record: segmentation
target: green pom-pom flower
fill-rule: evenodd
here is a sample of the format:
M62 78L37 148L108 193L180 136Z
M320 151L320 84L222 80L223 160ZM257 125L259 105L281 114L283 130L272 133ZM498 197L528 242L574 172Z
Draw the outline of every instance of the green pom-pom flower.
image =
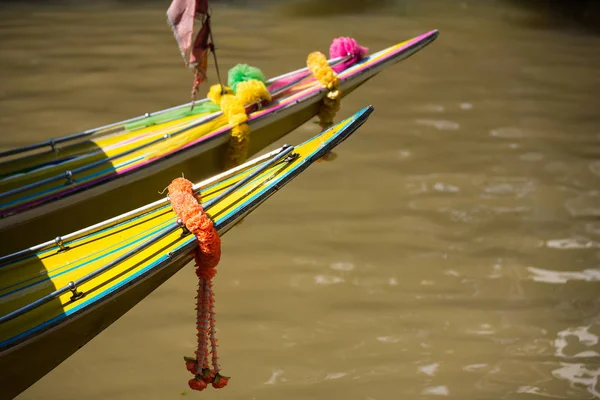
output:
M255 67L245 64L238 64L229 70L228 77L228 85L236 94L236 88L238 83L253 79L261 81L266 84L266 79L264 75L261 70Z

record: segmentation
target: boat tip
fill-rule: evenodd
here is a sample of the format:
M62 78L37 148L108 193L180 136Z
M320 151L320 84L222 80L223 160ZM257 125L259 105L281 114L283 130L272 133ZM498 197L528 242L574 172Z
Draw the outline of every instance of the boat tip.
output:
M366 106L357 112L358 115L368 117L374 110L375 109L373 105L368 105Z

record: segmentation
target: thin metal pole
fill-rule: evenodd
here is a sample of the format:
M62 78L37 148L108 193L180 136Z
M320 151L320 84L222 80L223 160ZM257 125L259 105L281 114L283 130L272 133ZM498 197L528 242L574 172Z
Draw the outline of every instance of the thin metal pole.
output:
M68 285L49 294L27 305L1 317L0 318L0 324L7 322L39 307L44 304L69 291L73 292L73 301L83 296L83 294L77 291L77 287L111 269L135 255L168 235L180 227L179 222L174 222L155 235L147 241L100 268L90 273L75 281L70 282ZM284 145L278 153L261 167L245 178L241 180L216 198L206 203L203 209L207 210L230 195L236 190L253 179L272 166L282 158L292 152L295 147L288 145Z
M204 117L199 121L172 133L168 134L164 134L161 138L144 144L124 152L105 159L100 160L96 162L73 170L65 171L65 173L57 175L23 186L4 192L0 193L0 198L2 198L20 193L58 180L67 178L76 174L90 169L103 164L125 156L134 152L155 144L161 141L180 134L212 120L218 117L221 114ZM308 76L303 76L283 86L272 93L273 96L277 95L300 82ZM344 59L339 60L343 61Z
M125 124L141 120L150 116L160 115L165 113L187 107L193 104L197 105L209 101L209 99L205 98L200 100L190 102L151 113L147 113L139 116L116 122L95 128L54 139L0 152L0 159L10 156L47 147L54 148L58 144L65 143L97 134L104 130L111 128L116 128ZM281 79L309 70L305 67L300 69L283 74L272 78L266 81L267 86ZM328 60L328 64L332 66L336 65L343 61L346 57L340 57Z
M290 153L294 150L294 146L288 145L287 144L282 147L282 151L279 153L268 162L251 174L245 178L239 181L225 192L214 199L207 202L203 207L205 211L211 208L216 204L221 201L225 198L230 195L239 188L272 166L282 158Z
M133 218L145 213L153 211L168 203L168 198L165 197L161 199L131 211L74 232L61 237L61 241L72 241L97 232L109 226L121 223L131 218ZM218 181L230 177L244 169L252 167L268 160L283 149L279 148L249 161L241 165L202 181L192 186L195 192L208 186L213 184ZM0 268L10 263L31 255L37 252L49 249L57 244L56 239L4 256L0 256Z

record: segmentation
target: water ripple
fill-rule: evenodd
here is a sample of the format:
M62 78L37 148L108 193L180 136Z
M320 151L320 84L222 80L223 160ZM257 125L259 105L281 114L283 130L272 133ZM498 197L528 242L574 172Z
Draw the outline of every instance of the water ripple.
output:
M434 376L439 367L440 364L436 362L436 363L431 364L418 367L418 371L425 374L430 376Z
M457 130L460 128L460 124L454 121L444 120L417 119L419 120L414 120L416 124L433 127L439 130L446 130L444 131L453 130Z
M439 385L441 386L434 386L426 388L422 391L422 394L427 395L432 395L447 396L451 393L450 392L447 386L443 385Z
M556 271L532 267L527 267L527 270L533 274L530 278L537 282L557 284L566 283L570 281L587 281L589 282L600 281L600 269L588 269L581 271Z
M598 248L600 247L600 243L591 240L583 237L579 237L577 238L571 238L550 240L546 241L546 245L548 248L559 249L583 249Z

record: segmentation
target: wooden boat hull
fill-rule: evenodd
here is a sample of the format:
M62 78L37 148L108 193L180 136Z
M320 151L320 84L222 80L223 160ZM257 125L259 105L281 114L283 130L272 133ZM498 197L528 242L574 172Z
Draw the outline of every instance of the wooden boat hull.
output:
M79 229L159 198L159 192L163 190L162 183L182 174L192 180L198 180L214 174L222 170L229 135L226 130L212 138L178 153L123 174L119 177L17 213L0 220L0 255L7 254L62 235L67 232ZM300 92L285 106L275 106L251 114L249 121L252 129L250 142L249 157L257 153L315 116L318 112L325 88L317 88L304 93ZM408 57L424 47L437 37L437 30L425 34L376 53L364 62L351 67L339 74L341 81L340 88L344 97L349 94L388 66Z
M123 315L181 269L190 260L182 259L144 277L137 282L117 293L114 300L108 299L74 316L70 322L48 330L34 339L25 342L0 355L0 399L12 399L32 385L73 354Z
M67 243L67 251L52 245L41 247L39 251L0 259L0 379L0 398L13 398L57 366L130 309L178 271L192 259L192 252L197 244L194 237L180 235L181 230L173 231L159 240L151 243L152 231L160 232L167 223L174 224L175 217L165 199L164 205L149 211L143 210L136 215L108 223L100 230L93 230ZM257 175L252 176L265 162L248 167L205 186L201 193L205 206L238 182L248 181L233 194L221 201L209 212L221 236L314 162L347 138L365 122L374 108L366 107L339 124L293 149L294 153ZM11 319L6 319L6 315L47 295L50 290L63 286L67 282L76 282L93 271L123 257L125 250L134 254L105 272L78 286L84 297L72 300L69 291ZM139 247L145 243L149 245L145 248Z

